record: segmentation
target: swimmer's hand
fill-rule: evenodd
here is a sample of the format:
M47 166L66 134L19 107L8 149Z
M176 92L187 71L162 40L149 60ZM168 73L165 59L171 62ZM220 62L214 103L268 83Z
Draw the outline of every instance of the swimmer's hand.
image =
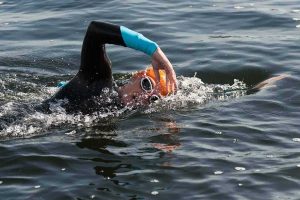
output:
M176 74L174 70L172 65L166 56L160 48L158 47L157 49L152 56L152 64L156 78L156 79L159 83L160 79L159 72L159 69L164 70L165 70L166 74L166 88L168 88L168 94L169 92L173 91L175 94L177 90L177 83ZM169 90L170 88L172 90L170 91Z

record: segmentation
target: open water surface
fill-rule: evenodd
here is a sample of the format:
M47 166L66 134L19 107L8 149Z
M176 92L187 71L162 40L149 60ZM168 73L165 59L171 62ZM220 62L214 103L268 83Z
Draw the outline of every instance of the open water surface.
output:
M211 0L195 1L150 1L138 0L82 1L68 0L64 1L0 0L0 199L164 199L300 199L300 90L300 5L298 0L240 1ZM82 42L88 23L93 20L106 21L126 26L141 33L157 42L170 59L177 73L181 88L176 96L170 97L144 110L132 112L95 113L91 115L67 114L59 107L54 107L52 114L40 113L33 108L57 91L57 83L71 78L78 70ZM108 49L116 79L137 70L143 69L150 63L150 58L134 50L110 45ZM254 94L246 94L245 89L279 73L290 76L270 87Z

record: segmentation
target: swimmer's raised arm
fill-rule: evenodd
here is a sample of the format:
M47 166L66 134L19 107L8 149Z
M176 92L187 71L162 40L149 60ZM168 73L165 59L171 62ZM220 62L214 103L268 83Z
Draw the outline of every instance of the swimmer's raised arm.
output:
M112 44L119 45L127 47L143 52L151 57L153 68L159 83L159 79L158 70L161 69L166 71L166 76L167 80L165 84L170 85L171 91L175 91L177 86L176 79L176 75L171 63L156 43L145 37L141 34L125 27L103 22L98 22L92 21L89 26L83 43L81 57L81 61L80 72L86 76L86 78L93 76L100 76L101 79L105 78L108 79L111 77L111 70L110 61L107 56L105 50L105 44Z

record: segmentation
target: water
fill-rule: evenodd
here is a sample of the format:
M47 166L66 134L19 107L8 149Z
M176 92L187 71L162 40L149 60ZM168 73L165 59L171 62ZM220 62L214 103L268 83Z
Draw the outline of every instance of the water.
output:
M175 1L169 2L133 0L121 1L25 1L3 0L0 4L0 104L0 193L1 199L211 199L299 199L300 161L299 147L300 135L299 115L300 36L300 3L294 0L280 1L275 0L267 1ZM107 21L126 26L142 33L158 43L173 63L180 81L181 89L175 97L170 97L147 109L136 112L99 113L92 115L68 115L58 105L52 114L39 113L33 108L56 91L57 82L68 80L77 72L80 59L81 44L87 27L91 20ZM149 64L150 59L141 53L122 47L108 46L109 54L113 64L114 76L118 77L143 68ZM244 90L267 78L287 73L289 77L258 93L247 95Z

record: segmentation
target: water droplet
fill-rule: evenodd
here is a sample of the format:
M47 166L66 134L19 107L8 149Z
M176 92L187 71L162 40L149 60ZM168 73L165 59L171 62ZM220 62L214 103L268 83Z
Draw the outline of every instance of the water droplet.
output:
M74 135L76 132L76 130L73 130L73 131L65 133L67 135Z
M91 195L90 198L93 199L95 198L95 195Z
M221 131L216 131L215 133L219 135L223 134L222 133Z
M243 171L247 169L243 167L242 167L235 167L234 169L238 171Z
M293 138L292 140L295 142L300 142L300 138ZM300 25L299 26L300 28Z
M149 182L158 183L160 181L156 179L153 179Z
M223 174L223 171L215 171L214 174L217 175Z
M243 186L243 184L242 183L238 183L238 186Z
M151 194L154 195L158 195L160 193L157 191L152 191Z
M67 168L62 168L61 171L65 171L66 169Z
M107 177L107 180L110 180L110 177Z
M33 186L35 187L33 188L37 189L41 187L40 185Z

